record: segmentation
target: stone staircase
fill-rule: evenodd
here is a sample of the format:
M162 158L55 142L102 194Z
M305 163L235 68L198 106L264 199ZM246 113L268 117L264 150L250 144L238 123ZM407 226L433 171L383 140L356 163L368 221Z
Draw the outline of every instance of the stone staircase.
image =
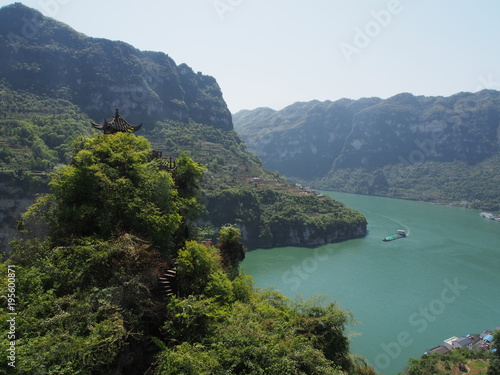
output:
M174 296L178 296L178 292L177 275L175 269L168 269L163 275L158 277L160 289L164 292L168 299Z

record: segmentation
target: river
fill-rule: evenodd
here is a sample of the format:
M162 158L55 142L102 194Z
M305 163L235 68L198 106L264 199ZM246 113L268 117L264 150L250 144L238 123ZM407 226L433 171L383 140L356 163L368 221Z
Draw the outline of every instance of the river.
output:
M441 344L447 338L482 332L500 325L500 222L479 218L479 211L396 199L331 192L324 193L363 213L368 221L368 235L364 238L327 245L311 249L291 247L255 250L248 253L242 265L244 271L254 277L256 287L273 287L290 297L300 296L306 298L320 293L351 312L359 323L349 327L352 352L360 354L372 364L379 373L392 375L404 370L409 358L418 358L428 349ZM406 229L409 237L389 242L382 242L384 237L394 234L397 229Z

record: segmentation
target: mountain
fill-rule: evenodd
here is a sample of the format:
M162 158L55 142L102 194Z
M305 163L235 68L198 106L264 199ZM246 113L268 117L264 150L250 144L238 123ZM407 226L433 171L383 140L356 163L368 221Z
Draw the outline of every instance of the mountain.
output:
M336 101L296 103L278 111L262 108L251 111L241 111L233 116L235 128L253 152L261 158L268 169L278 171L290 179L307 183L319 188L366 194L449 203L458 202L468 206L495 210L500 208L499 176L497 172L500 165L500 91L485 90L477 93L461 93L448 97L426 97L403 93L385 100L377 98L365 98L357 100L343 99Z
M48 175L53 168L70 160L73 150L72 144L80 137L92 134L91 122L99 123L115 114L115 107L133 125L144 124L140 132L165 157L176 157L183 151L206 167L203 183L203 202L207 208L199 223L214 227L214 231L228 223L236 223L241 229L245 243L249 248L294 245L315 245L366 235L366 220L362 215L327 197L323 197L289 184L277 174L267 171L234 130L231 115L215 78L194 72L186 63L178 65L165 53L139 50L123 42L88 37L55 20L17 2L0 9L0 175L0 224L3 236L0 240L4 246L15 232L16 221L36 194L47 190Z
M228 130L232 129L231 115L223 99L219 86L214 78L197 73L185 64L178 65L167 55L159 52L141 51L123 42L88 37L19 3L2 8L0 15L0 53L2 57L0 64L0 77L17 90L28 91L35 94L70 100L92 118L102 119L117 107L132 121L151 121L160 117L183 121L191 120Z

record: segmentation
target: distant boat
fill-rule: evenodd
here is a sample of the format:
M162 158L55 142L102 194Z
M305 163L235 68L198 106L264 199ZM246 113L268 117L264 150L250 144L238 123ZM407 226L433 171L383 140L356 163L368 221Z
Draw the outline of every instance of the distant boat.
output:
M496 214L496 215L491 213L485 212L481 212L479 215L480 217L492 220L499 221L500 221L500 214Z
M479 215L480 217L492 220L495 220L495 215L491 213L485 212L481 212Z
M399 239L404 238L408 235L407 234L405 230L400 229L398 230L397 230L396 234L391 236L386 237L382 240L386 242L395 240Z

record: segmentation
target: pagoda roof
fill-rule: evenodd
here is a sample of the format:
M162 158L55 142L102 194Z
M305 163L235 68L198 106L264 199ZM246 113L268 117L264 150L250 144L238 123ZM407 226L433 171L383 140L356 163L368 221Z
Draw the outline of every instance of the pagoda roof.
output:
M103 125L99 125L92 122L93 127L99 130L104 131L104 134L113 134L117 132L126 132L130 131L133 132L138 131L142 127L142 123L136 126L130 124L119 114L119 110L120 109L116 108L115 115L109 119L105 119Z

